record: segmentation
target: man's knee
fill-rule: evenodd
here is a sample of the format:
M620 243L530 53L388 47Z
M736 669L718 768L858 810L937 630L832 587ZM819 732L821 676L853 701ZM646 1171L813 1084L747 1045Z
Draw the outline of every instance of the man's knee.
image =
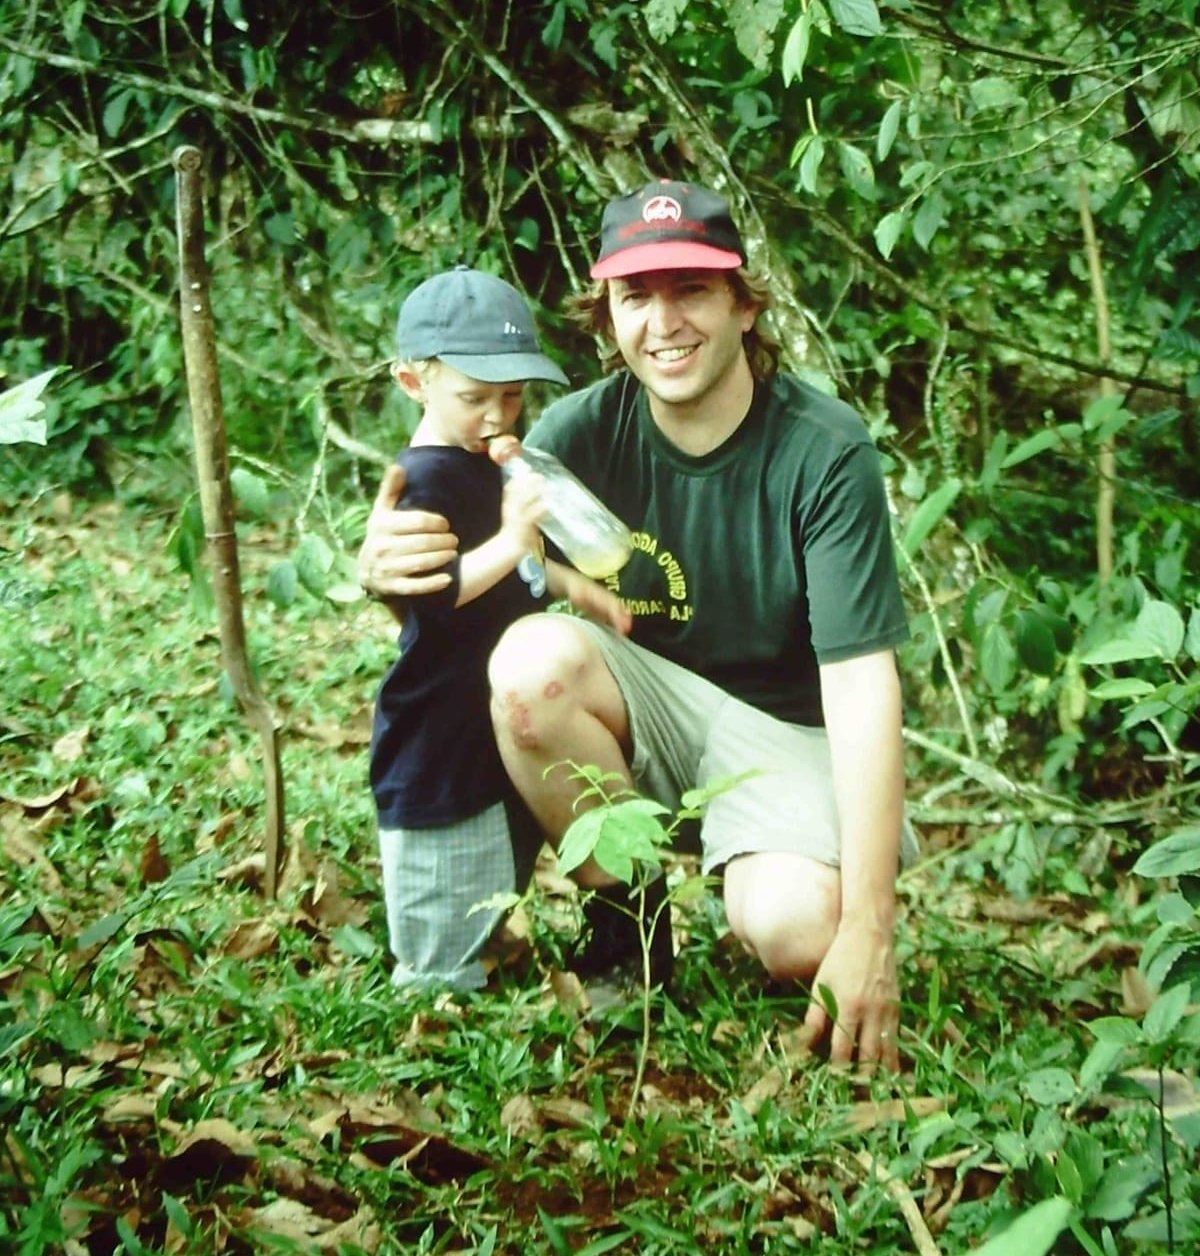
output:
M589 663L588 644L567 616L537 615L518 620L507 629L491 654L488 669L493 721L498 737L509 738L521 749L537 749L552 729L580 703L580 681Z
M840 877L837 870L798 856L763 854L744 856L731 862L726 871L726 912L732 932L776 980L808 980L814 976L834 939L840 916Z

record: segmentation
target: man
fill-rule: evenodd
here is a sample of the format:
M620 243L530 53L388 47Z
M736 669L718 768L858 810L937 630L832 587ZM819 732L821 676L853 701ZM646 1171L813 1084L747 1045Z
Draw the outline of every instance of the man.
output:
M756 773L709 803L702 825L703 868L721 875L730 929L774 977L829 987L838 1010L830 1041L831 1060L897 1067L898 989L894 951L895 879L902 836L913 854L904 820L900 690L893 650L907 637L878 458L862 421L851 409L776 369L777 348L757 327L766 292L746 274L743 243L723 199L699 185L663 180L612 201L604 212L594 291L580 302L581 322L611 342L622 371L547 408L527 441L556 455L635 530L635 556L609 583L634 615L630 640L562 614L533 615L511 625L492 654L489 670L497 742L509 776L554 841L572 820L578 788L565 763L594 763L673 809L684 790L748 770ZM439 586L442 577L428 574L455 552L443 520L393 511L395 483L384 482L359 559L363 584L380 595L411 596ZM611 905L618 900L598 868L585 868L578 880L599 891L592 900L593 952L613 930ZM814 997L805 1020L814 1035L830 1028L827 1007Z

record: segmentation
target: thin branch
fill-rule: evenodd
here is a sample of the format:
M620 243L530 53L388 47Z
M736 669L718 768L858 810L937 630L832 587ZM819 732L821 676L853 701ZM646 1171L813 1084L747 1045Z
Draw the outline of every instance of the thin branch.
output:
M1054 352L981 326L963 317L951 306L943 303L923 289L909 277L900 275L851 237L835 219L818 205L805 205L805 211L811 221L889 285L947 321L952 327L993 344L1004 346L1031 358L1064 366L1080 373L1110 378L1128 384L1178 397L1187 397L1183 384L1171 384L1140 374L1122 371L1113 367ZM787 197L788 208L800 209L794 198ZM779 193L778 185L773 185L771 191Z
M1034 786L1014 781L996 768L973 756L967 756L913 729L905 728L903 734L905 740L954 765L966 776L982 785L998 797L1021 799L1039 808L1063 814L1077 814L1078 810L1070 799L1049 793Z
M1071 63L1059 57L1010 46L993 44L959 35L949 24L948 16L942 13L938 22L920 20L915 15L898 10L892 10L890 15L901 24L932 40L959 50L972 50L1010 60L1015 60L1058 69L1070 69Z
M973 761L978 758L978 746L966 703L937 609L929 586L917 564L908 559L902 546L897 546L897 553L905 557L907 567L920 589L936 637L944 671L949 682L962 725L970 757Z
M430 144L442 142L441 128L419 119L365 118L346 127L314 117L305 117L265 108L213 92L89 62L16 42L0 35L0 48L33 61L82 75L102 74L107 82L178 98L200 107L219 113L240 116L256 122L309 134L322 134L353 143L385 144L389 143ZM520 124L509 115L499 120L479 119L470 125L474 133L512 135L517 133Z
M924 1220L911 1192L905 1183L894 1177L886 1166L875 1158L866 1150L862 1149L854 1153L855 1160L867 1173L870 1178L877 1179L887 1193L897 1205L908 1228L915 1248L920 1256L941 1256L941 1252Z

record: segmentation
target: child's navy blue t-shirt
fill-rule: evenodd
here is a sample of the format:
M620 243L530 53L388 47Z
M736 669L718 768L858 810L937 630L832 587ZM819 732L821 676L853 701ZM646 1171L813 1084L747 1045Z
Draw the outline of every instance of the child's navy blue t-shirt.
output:
M546 607L544 568L532 555L488 591L458 609L459 559L444 569L452 575L451 585L440 593L414 598L408 603L399 642L400 655L383 680L377 697L370 753L370 780L381 828L444 826L459 822L503 800L511 791L495 742L490 716L486 669L489 655L506 627L521 616ZM460 554L474 549L499 531L503 476L485 454L474 454L460 448L423 446L404 450L396 460L405 468L408 484L399 505L443 514L458 538Z

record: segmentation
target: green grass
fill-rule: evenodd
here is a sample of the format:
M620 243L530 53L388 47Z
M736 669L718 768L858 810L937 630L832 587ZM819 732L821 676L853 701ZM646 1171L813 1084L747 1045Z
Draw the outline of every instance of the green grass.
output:
M1016 911L982 832L931 833L940 855L904 876L900 895L905 1067L899 1078L858 1079L787 1049L805 1006L803 992L771 989L728 937L713 898L687 910L675 995L657 1004L641 1096L630 1096L642 1046L637 1016L592 1025L554 997L548 968L562 906L543 895L528 912L533 954L486 994L454 999L396 993L389 984L365 747L374 689L393 652L393 633L378 607L325 605L305 595L282 611L261 593L282 544L264 527L242 537L247 629L262 686L281 717L290 857L277 902L266 902L250 859L263 840L258 747L224 685L215 622L171 557L171 522L143 506L42 501L0 525L0 995L0 1249L15 1252L401 1252L888 1253L915 1249L901 1195L945 1253L968 1251L1043 1200L1070 1200L1072 1225L1019 1250L1102 1253L1164 1251L1168 1195L1174 1248L1188 1252L1197 1238L1194 1117L1163 1124L1144 1087L1104 1078L1141 1063L1191 1076L1198 1047L1186 1019L1156 1047L1134 1044L1081 1086L1096 1018L1122 1015L1142 942L1157 922L1125 875L1102 869L1084 895L1061 888L1069 856L1045 861Z

